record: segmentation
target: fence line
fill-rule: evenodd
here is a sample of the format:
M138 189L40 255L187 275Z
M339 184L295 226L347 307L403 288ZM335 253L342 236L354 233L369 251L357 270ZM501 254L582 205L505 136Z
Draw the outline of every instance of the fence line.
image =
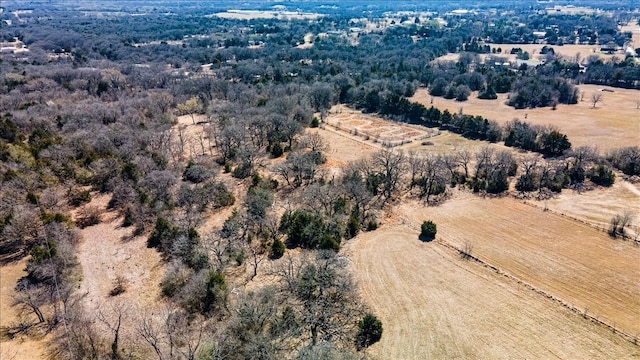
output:
M483 260L478 257L443 240L440 240L435 242L445 247L456 251L467 259L469 259L491 270L496 273L516 282L518 285L522 285L530 290L555 302L574 313L580 315L584 318L609 329L614 333L616 333L626 340L638 346L638 335L633 336L626 332L619 329L616 329L615 324L611 324L604 320L598 319L596 316L589 314L586 308L582 310L575 306L529 283L524 281L517 277Z

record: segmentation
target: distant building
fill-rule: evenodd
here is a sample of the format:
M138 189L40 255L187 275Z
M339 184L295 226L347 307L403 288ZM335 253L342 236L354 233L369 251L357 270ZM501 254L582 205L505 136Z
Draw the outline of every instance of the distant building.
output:
M615 42L611 41L610 41L603 45L601 45L600 50L602 53L611 54L615 53L618 49L618 48Z

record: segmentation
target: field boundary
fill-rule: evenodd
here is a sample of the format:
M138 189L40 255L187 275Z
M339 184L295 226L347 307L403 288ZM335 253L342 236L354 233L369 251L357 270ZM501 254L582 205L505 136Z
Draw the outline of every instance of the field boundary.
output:
M393 148L439 135L441 131L422 126L412 126L408 124L392 120L379 116L363 114L355 110L347 108L346 112L342 108L330 111L331 115L339 117L343 115L357 115L362 118L356 119L344 119L340 118L334 119L326 118L322 121L322 125L332 128L332 129L367 141L371 140L375 144L380 144L386 148ZM387 127L391 127L377 134L376 122L386 123L382 128ZM351 121L364 122L359 125L347 126Z
M586 225L596 230L601 231L608 234L609 230L606 224L601 224L590 221L573 216L565 214L566 213L554 210L547 207L543 207L537 204L531 202L527 200L523 200L523 204L552 214L558 216ZM628 240L632 242L634 246L640 246L640 233L639 229L637 225L632 225L634 226L629 226L629 229L633 229L635 236L624 234L620 235L620 238L624 241Z
M635 345L639 345L639 339L637 333L635 336L628 333L615 327L615 323L611 324L606 321L600 319L595 315L589 314L587 309L581 309L557 297L550 293L522 280L521 279L474 255L469 251L455 246L444 240L440 239L434 242L459 253L464 259L471 260L494 272L507 278L552 301L561 305L561 306L582 317L607 328L627 341Z

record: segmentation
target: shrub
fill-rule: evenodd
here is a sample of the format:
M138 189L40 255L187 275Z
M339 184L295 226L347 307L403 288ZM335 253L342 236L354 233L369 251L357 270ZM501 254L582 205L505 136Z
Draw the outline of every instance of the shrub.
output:
M211 175L209 171L202 165L194 163L190 160L187 166L183 173L183 179L190 182L195 183L200 183L208 179Z
M78 212L77 224L80 228L84 228L90 226L95 225L100 223L100 219L101 211L98 207L92 206L86 206Z
M179 262L175 262L166 272L164 278L162 279L160 284L163 295L168 297L172 297L179 293L179 292L185 285L189 280L192 274L192 271Z
M119 275L117 275L113 283L113 287L111 291L109 293L110 296L116 296L126 292L127 288L127 282L125 278Z
M370 220L367 224L366 230L369 231L373 231L377 229L378 227L378 223L374 220Z
M593 168L589 171L588 176L593 183L603 186L608 187L612 185L615 181L615 175L611 169L606 166L601 164Z
M277 239L275 239L271 247L271 252L270 257L273 259L277 259L281 258L284 254L285 250L285 245L281 240Z
M352 215L348 219L344 235L345 238L348 239L355 237L360 230L360 223L356 217Z
M252 167L248 164L246 163L242 163L234 168L233 173L232 171L232 176L239 179L244 179L250 176L251 176Z
M278 158L283 155L284 151L280 143L278 142L276 142L271 146L270 151L270 152L273 158Z
M437 232L437 227L435 223L430 220L426 221L424 221L421 226L421 228L420 239L424 241L429 241L434 240Z
M364 318L358 322L358 332L356 336L356 345L359 350L368 347L373 344L380 340L383 330L382 324L380 320L375 316L371 314L366 314Z
M70 189L67 195L69 200L69 205L76 207L77 207L85 203L87 203L91 201L91 197L90 190L81 190L73 189L75 190Z
M280 224L280 231L288 235L288 245L292 247L300 247L312 249L330 249L338 251L340 242L340 234L335 228L325 222L323 218L309 211L299 209L292 212L287 212L283 214Z

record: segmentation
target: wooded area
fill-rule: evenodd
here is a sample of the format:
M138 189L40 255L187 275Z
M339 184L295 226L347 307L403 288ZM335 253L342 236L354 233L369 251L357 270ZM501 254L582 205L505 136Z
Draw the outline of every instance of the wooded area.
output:
M640 90L639 50L610 61L589 53L571 60L555 54L552 47L575 43L629 45L631 36L617 27L634 19L625 2L610 4L612 11L585 16L539 14L544 7L536 2L496 2L492 8L513 13L502 17L492 10L456 14L446 3L406 15L408 4L393 4L395 15L387 15L388 5L374 2L376 10L365 13L362 3L342 4L315 20L231 19L210 15L231 8L229 4L119 2L81 6L80 11L63 3L38 2L29 5L14 0L2 5L2 46L20 41L29 51L3 50L0 60L0 179L0 251L2 264L26 259L26 274L15 286L13 304L23 315L18 322L2 328L2 340L25 334L45 334L51 358L266 359L368 359L367 348L380 340L384 326L361 296L342 248L345 242L363 232L375 231L384 220L384 211L406 199L421 199L427 206L445 201L455 188L486 196L499 193L547 200L566 189L581 191L612 186L618 177L640 177L640 147L631 146L601 153L596 146L574 146L557 125L539 126L517 118L503 125L484 117L430 107L408 100L418 88L428 88L431 95L465 102L472 93L488 101L508 92L508 105L517 109L577 104L582 99L577 84L597 84ZM160 253L165 272L159 285L163 310L138 314L125 305L87 306L77 290L84 277L76 254L82 229L104 222L106 213L115 213L120 224ZM332 145L308 128L323 128L331 107L340 104L396 122L454 132L482 144L478 152L461 149L445 154L397 151L383 143L378 151L330 172L326 161ZM540 41L550 46L540 65L504 66L493 43L527 44ZM119 276L105 298L115 298L128 291L127 279ZM619 215L611 235L626 237L631 220ZM321 12L319 3L300 4L299 12ZM435 60L448 53L460 53L458 61ZM258 10L277 12L270 3L254 3ZM110 199L104 210L94 200L102 195ZM496 142L510 148L497 150ZM543 39L533 34L545 30Z

